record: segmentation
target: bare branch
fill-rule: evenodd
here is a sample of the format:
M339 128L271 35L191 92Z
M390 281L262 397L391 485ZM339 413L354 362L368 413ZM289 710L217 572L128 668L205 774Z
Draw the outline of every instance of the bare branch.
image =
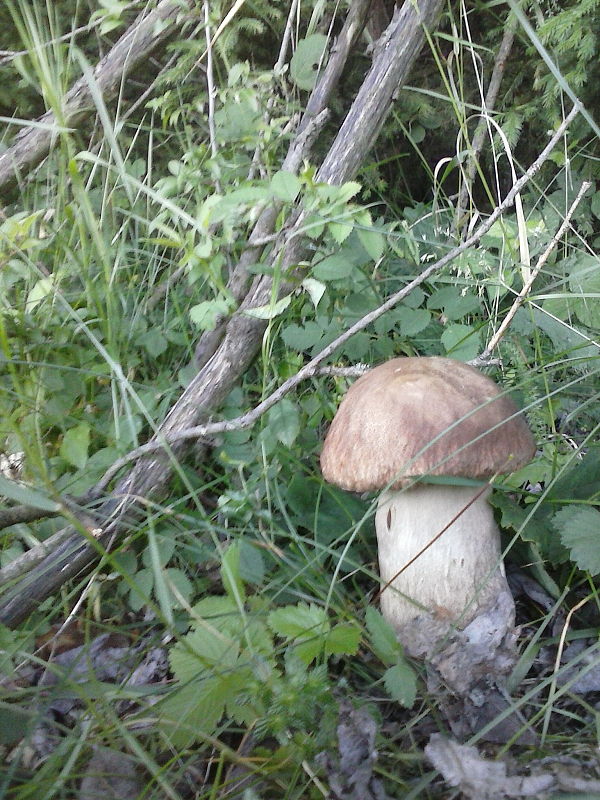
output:
M99 90L105 98L113 97L124 78L141 63L176 30L183 21L182 6L178 0L161 0L155 9L149 13L143 12L94 69L93 78ZM26 128L16 136L13 144L0 158L0 189L4 189L14 184L19 174L26 173L36 166L47 156L53 145L59 131L75 126L95 111L91 89L86 78L82 76L65 95L63 105L58 115L53 111L48 111L34 122L34 126ZM192 0L185 0L187 7L192 6Z

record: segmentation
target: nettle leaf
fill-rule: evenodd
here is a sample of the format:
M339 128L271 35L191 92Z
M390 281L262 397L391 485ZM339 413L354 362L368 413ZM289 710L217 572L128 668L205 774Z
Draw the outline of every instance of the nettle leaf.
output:
M63 459L73 466L79 469L83 469L87 463L90 440L90 427L87 423L82 423L70 429L64 435L60 448L60 454Z
M600 512L591 507L574 508L568 505L552 517L552 523L558 532L564 545L569 549L572 559L579 569L595 574L600 574Z
M279 441L286 446L290 447L296 439L300 432L300 414L298 406L288 398L284 398L271 409L267 414L267 424L270 432L274 434Z
M316 81L318 68L322 60L327 44L327 36L320 34L312 34L299 41L295 52L290 62L290 79L301 89L307 91L312 90Z
M313 267L312 274L317 278L323 280L341 280L350 276L354 269L354 265L350 259L341 254L336 254L327 257Z
M271 190L276 197L285 202L293 202L300 193L302 184L299 178L293 173L285 171L279 171L271 178Z
M416 700L417 688L416 676L414 671L407 662L402 661L387 669L383 677L386 690L391 698L407 708L412 708Z
M40 493L28 487L7 479L0 475L0 495L13 501L31 506L42 510L53 511L60 511L61 505Z
M385 620L380 612L374 606L368 606L366 611L365 620L369 636L371 646L376 656L385 664L395 664L403 655L403 648L397 640L395 631L391 625Z

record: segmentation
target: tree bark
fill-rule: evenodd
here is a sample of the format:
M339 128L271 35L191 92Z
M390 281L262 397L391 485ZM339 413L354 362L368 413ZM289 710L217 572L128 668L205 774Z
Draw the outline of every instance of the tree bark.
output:
M343 183L355 174L376 138L398 92L423 44L425 27L433 28L441 12L442 0L406 0L402 8L396 11L390 25L375 49L372 66L318 174L318 179L335 184ZM33 570L5 592L0 605L0 622L9 626L17 625L67 580L88 569L103 551L111 547L128 529L132 514L136 514L136 498L151 495L155 497L164 491L171 477L170 457L182 458L188 446L185 442L171 448L172 455L161 453L141 459L118 483L111 497L101 508L101 517L110 520L97 535L86 538L75 532ZM201 423L216 409L246 371L259 351L267 322L245 315L248 309L268 304L271 300L273 282L266 276L257 276L238 310L228 322L220 345L183 393L166 418L156 438ZM303 244L295 234L302 216L288 231L282 270L301 261Z
M81 121L96 112L89 83L83 76L73 86L65 96L63 106L58 113L48 111L36 120L36 126L25 129L15 136L14 144L0 158L0 191L6 191L17 181L19 176L32 170L49 154L61 130L78 125ZM109 100L115 96L124 77L146 60L154 50L175 32L183 20L182 4L173 0L162 0L151 13L142 13L94 69L93 77L98 89L105 99ZM193 0L185 0L186 6L191 7Z

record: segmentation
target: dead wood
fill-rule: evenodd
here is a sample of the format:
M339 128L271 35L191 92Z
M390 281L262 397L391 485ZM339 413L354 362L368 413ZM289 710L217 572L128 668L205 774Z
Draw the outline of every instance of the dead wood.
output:
M375 48L372 66L318 173L319 180L340 184L354 176L375 140L398 92L423 44L424 28L432 29L441 11L442 0L407 0L403 6L395 11L392 21ZM86 570L124 534L137 507L136 498L163 494L171 476L171 459L183 457L189 445L180 441L168 451L141 459L118 483L111 498L102 506L102 519L111 519L98 534L85 538L75 531L34 569L6 591L0 605L0 622L14 627L65 582ZM236 312L226 325L222 341L168 414L156 437L159 441L169 434L198 424L208 418L249 368L260 349L266 323L245 314L245 310L268 304L272 298L272 279L260 275L254 281ZM280 245L274 249L276 256L283 252L283 269L297 265L301 261L304 250L300 234L302 220L300 211Z
M183 11L192 5L191 0L185 0L183 8L181 2L170 0L161 0L153 11L141 14L93 70L93 80L105 100L109 100L115 96L123 79L141 64L149 58L150 54L176 31L185 18ZM0 191L6 192L21 176L28 173L46 157L54 145L60 132L76 126L96 111L89 82L86 77L81 77L65 95L63 105L58 115L53 111L48 111L35 121L35 127L26 128L16 136L13 144L0 158Z

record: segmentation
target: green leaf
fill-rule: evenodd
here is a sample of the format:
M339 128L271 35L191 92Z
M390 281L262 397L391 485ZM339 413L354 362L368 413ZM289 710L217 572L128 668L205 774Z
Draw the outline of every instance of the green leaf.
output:
M152 329L138 337L138 343L145 348L149 355L155 358L161 355L167 349L168 343L164 335L158 329Z
M183 683L200 675L231 670L238 658L239 650L238 636L232 637L226 632L212 626L207 621L207 626L197 628L182 638L171 650L169 656L171 668L177 679Z
M574 508L568 505L552 517L552 523L560 535L562 542L570 550L571 558L580 569L595 575L600 573L600 512L591 507Z
M300 351L308 350L316 344L323 337L323 332L320 326L316 322L308 321L303 327L296 324L291 324L282 330L282 338L286 345L292 349Z
M236 541L231 544L223 555L220 572L224 588L227 594L236 602L243 602L245 599L245 591L243 582L240 573L240 542Z
M401 334L405 337L409 338L414 336L424 330L431 321L431 313L425 309L404 307L400 307L397 312L397 316L399 321Z
M260 585L264 579L265 571L264 557L258 547L245 540L241 540L239 546L240 550L239 557L239 571L240 577L244 582L256 585Z
M244 310L244 314L251 317L266 320L274 319L286 310L290 304L293 295L290 294L273 303L259 307L247 309Z
M332 628L326 638L324 651L326 657L333 655L353 655L357 653L360 644L361 632L357 626L347 623L339 623Z
M6 478L0 475L0 495L13 501L46 511L59 511L61 508L61 504L54 501L37 491Z
M369 636L371 646L376 656L385 664L393 664L397 662L399 657L403 657L403 649L397 639L396 634L392 626L385 620L380 612L373 606L368 606L366 611L365 620Z
M330 233L333 238L338 244L342 244L353 231L353 226L351 223L339 222L329 222L327 226Z
M283 444L287 447L291 446L300 432L300 415L298 407L294 402L287 398L284 398L271 409L267 414L267 423L269 431Z
M209 301L204 301L196 305L191 307L189 312L191 321L202 330L213 330L217 323L219 316L227 314L231 308L231 303L224 298L219 298Z
M386 690L391 698L407 708L412 708L416 700L417 688L416 676L414 671L406 661L400 661L400 662L388 668L384 674L383 679Z
M341 254L336 254L327 257L315 266L312 271L313 276L322 280L341 280L350 276L354 269L354 265L350 259Z
M172 607L177 608L181 608L190 601L194 593L194 587L185 573L180 569L171 567L164 571L166 585L170 595L170 602ZM173 589L177 591L176 596ZM181 597L184 603L179 599Z
M456 323L448 326L444 331L441 337L441 341L447 353L456 359L466 361L475 358L479 352L480 346L480 332L470 326Z
M317 71L327 45L327 36L320 34L313 34L299 41L295 52L290 62L290 76L292 81L301 89L307 91L312 90L315 84L317 75Z
M202 738L202 734L213 735L225 709L225 705L229 698L223 690L222 682L217 678L203 681L199 683L195 681L177 690L171 691L164 701L160 702L155 708L158 712L160 728L168 737L175 748L179 749L187 746L198 738Z
M285 202L293 202L300 193L302 184L299 178L293 173L285 171L279 171L271 178L271 190L276 197Z
M146 568L138 571L134 577L134 586L130 589L128 602L131 609L136 613L148 603L154 584L154 578L152 570Z
M268 617L268 624L272 631L283 638L292 639L302 637L319 635L321 636L329 630L329 624L325 610L315 605L301 602L294 606L286 606L272 611Z
M325 285L319 281L312 278L305 278L302 282L302 286L309 295L314 306L317 307L326 289Z
M70 429L64 435L60 448L60 454L63 459L73 466L79 469L83 469L87 463L90 440L90 427L87 423L82 423Z

